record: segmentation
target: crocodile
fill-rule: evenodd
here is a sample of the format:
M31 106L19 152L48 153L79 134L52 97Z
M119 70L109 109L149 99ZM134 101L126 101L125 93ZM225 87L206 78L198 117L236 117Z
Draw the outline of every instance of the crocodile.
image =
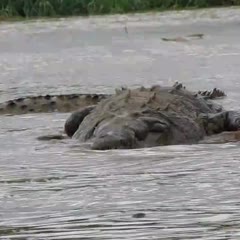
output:
M115 94L101 101L96 105L88 106L72 113L65 123L65 131L69 137L76 139L81 142L89 142L91 149L99 150L140 148L166 145L189 144L193 144L200 143L206 137L222 133L228 131L238 131L240 127L240 112L234 111L225 111L220 105L213 103L212 99L225 96L225 93L217 89L211 91L207 91L194 93L187 90L180 82L171 87L154 86L149 88L142 87L134 89L122 89Z
M190 144L201 143L205 137L214 136L226 132L231 132L238 131L240 127L240 113L236 111L226 111L219 105L213 102L213 99L226 96L224 92L215 88L211 91L205 91L193 92L188 90L180 83L176 83L172 86L166 88L158 85L147 88L143 87L132 89L124 88L116 90L116 94L79 94L57 95L33 96L11 100L0 104L0 114L19 114L39 112L50 112L54 111L63 112L72 112L66 121L64 126L64 130L67 136L82 142L86 142L90 143L90 148L98 150L139 148L165 145ZM62 139L63 136L56 135L40 136L38 140Z

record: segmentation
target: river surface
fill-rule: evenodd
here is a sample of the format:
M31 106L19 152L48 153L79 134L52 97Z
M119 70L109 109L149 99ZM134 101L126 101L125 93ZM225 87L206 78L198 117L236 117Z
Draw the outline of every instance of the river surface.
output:
M67 140L47 142L39 142L36 137L42 135L61 131L65 120L69 114L50 113L46 114L30 114L18 116L0 116L0 239L89 239L126 239L143 240L147 239L182 240L190 239L207 240L240 240L240 143L203 145L158 147L145 149L129 150L96 151L86 150L75 142ZM177 80L183 82L188 88L197 90L220 88L227 93L228 97L221 101L225 108L239 110L240 93L240 9L235 8L205 10L96 17L33 21L0 24L0 102L20 96L44 94L69 93L112 93L116 87L160 84L169 85ZM203 38L177 42L163 41L162 38L184 37L191 34L204 34Z

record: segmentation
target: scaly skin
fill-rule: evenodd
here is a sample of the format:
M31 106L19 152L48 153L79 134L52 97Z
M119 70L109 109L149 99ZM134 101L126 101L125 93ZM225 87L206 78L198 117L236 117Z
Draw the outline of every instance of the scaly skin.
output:
M73 132L69 134L69 130L72 125L71 121L75 120L75 129L77 129L73 136L73 138L77 139L81 142L92 142L91 148L100 150L120 148L135 148L177 144L188 144L197 143L205 137L205 136L220 133L224 131L234 131L239 129L240 123L240 114L232 111L228 112L206 99L224 95L222 91L213 90L211 94L204 93L204 98L198 94L187 91L181 84L176 84L172 87L165 87L155 86L151 88L125 89L102 101L89 111L82 109L72 115L67 121L65 125L65 132L71 137ZM77 128L76 123L78 121L79 127ZM74 116L78 116L79 121Z
M20 114L33 113L56 112L71 112L90 105L95 105L100 101L110 96L106 94L67 94L65 95L54 95L36 96L32 96L10 100L6 102L0 104L0 115L7 114L16 115Z
M117 90L115 95L99 94L83 94L51 95L20 98L8 101L0 104L0 114L17 114L45 112L53 112L51 111L66 112L75 111L67 120L65 124L65 131L69 137L72 137L84 142L88 141L92 143L91 149L131 148L148 147L161 145L180 144L189 144L201 142L205 136L221 133L224 131L235 131L239 130L240 122L240 113L232 111L224 111L221 106L215 104L208 100L225 96L225 93L217 89L210 91L200 91L196 93L188 91L181 84L177 83L172 87L166 87L154 86L151 88L140 88L131 90L127 89ZM42 136L37 139L41 140L64 139L64 136L53 134L55 135Z
M65 95L60 95L30 96L19 98L0 103L0 115L9 114L14 115L30 113L58 112L72 112L84 107L97 104L98 102L111 96L110 94L63 94ZM225 96L225 93L217 89L213 89L213 91L201 91L193 94L207 98L212 99L220 97ZM117 89L116 92L117 94L125 89ZM183 86L180 84L176 83L179 88Z

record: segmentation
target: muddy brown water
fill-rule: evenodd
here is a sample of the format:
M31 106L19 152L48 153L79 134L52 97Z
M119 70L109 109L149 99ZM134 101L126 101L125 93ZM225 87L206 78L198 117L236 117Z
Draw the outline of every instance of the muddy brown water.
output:
M74 141L67 140L44 142L36 140L37 136L60 131L68 114L50 113L15 116L0 116L0 239L157 239L171 240L188 239L221 240L240 239L240 156L239 143L159 147L133 150L97 151L87 150ZM46 21L35 21L12 23L1 23L0 31L0 102L20 96L43 94L87 92L109 93L114 91L114 87L160 84L171 84L176 80L181 81L190 89L210 89L218 87L225 91L228 97L220 102L228 109L239 109L240 92L240 43L239 39L240 19L240 9L235 8L209 10L106 16L102 17L62 19ZM203 38L176 42L162 41L162 38L184 37L191 34L204 34Z

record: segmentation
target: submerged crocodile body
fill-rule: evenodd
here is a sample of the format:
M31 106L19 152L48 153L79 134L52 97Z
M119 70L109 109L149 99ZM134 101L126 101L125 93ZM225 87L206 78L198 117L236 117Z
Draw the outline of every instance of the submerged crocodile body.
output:
M163 145L199 143L204 137L221 133L225 131L237 131L240 127L240 113L233 111L224 111L221 107L210 100L225 95L222 91L217 90L194 93L187 90L181 84L177 83L172 87L166 87L154 86L150 88L123 89L116 91L115 95L95 94L82 94L30 97L16 99L0 104L0 114L21 114L31 112L49 112L54 111L65 112L74 111L65 123L65 131L68 136L77 139L81 142L89 142L92 149L105 150L105 149L136 148L149 147ZM55 137L47 136L41 139L50 139ZM57 134L55 139L62 139Z

